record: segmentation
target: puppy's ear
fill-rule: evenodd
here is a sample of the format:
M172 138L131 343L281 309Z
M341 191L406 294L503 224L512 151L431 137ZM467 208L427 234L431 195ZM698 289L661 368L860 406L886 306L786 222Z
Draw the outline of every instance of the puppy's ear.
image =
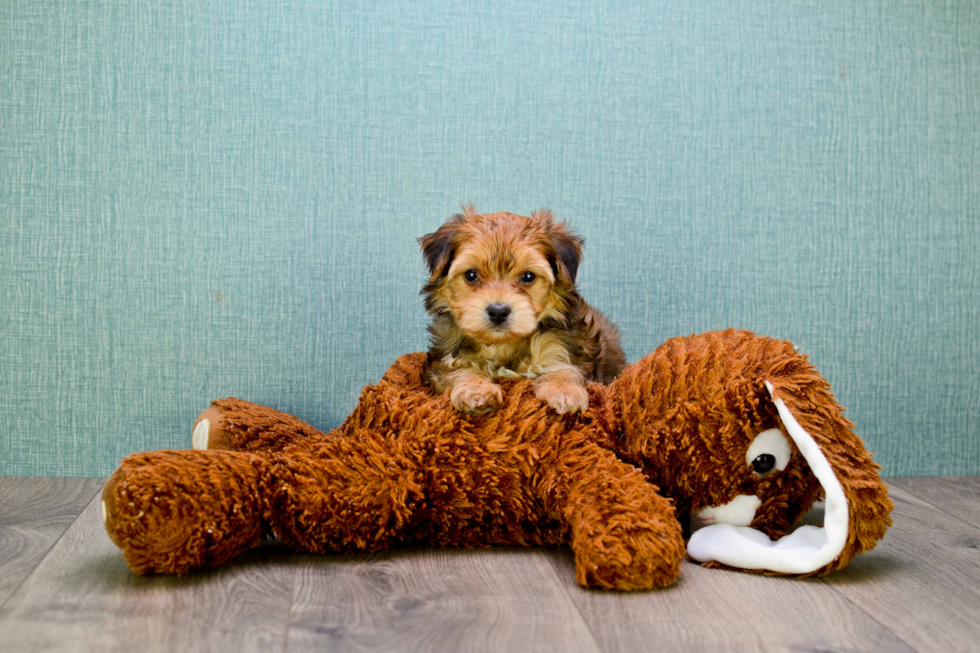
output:
M433 281L446 274L453 260L458 244L459 227L466 219L466 215L457 214L435 231L418 239L430 274L430 281Z
M583 239L571 232L565 222L555 222L550 210L543 209L532 214L532 217L541 221L548 241L550 251L548 258L556 278L559 282L570 287L574 286L582 254Z

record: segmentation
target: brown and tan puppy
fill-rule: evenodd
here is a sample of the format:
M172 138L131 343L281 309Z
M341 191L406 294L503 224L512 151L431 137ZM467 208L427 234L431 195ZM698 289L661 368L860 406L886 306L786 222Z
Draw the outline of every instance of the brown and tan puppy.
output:
M422 291L426 309L433 319L429 328L431 340L425 379L440 393L448 392L452 405L458 410L473 414L487 413L501 404L501 389L492 379L512 377L534 379L535 394L559 413L583 412L589 404L585 381L610 382L626 366L617 329L604 315L590 307L579 295L574 285L582 253L582 239L570 232L564 222L556 222L547 209L528 217L507 213L476 215L471 206L419 241L431 276Z

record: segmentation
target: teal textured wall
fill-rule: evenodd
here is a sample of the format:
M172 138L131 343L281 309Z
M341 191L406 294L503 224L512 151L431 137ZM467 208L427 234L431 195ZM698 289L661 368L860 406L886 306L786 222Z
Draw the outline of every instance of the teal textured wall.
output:
M794 341L824 373L887 475L980 474L980 4L973 2L659 2L333 3L322 0L99 2L10 0L0 15L0 475L106 475L129 451L188 446L191 422L212 398L234 395L290 411L321 427L335 426L398 354L425 348L425 319L417 293L424 275L415 240L470 200L481 210L522 212L548 205L588 239L580 282L585 296L619 323L632 360L673 336L734 325Z

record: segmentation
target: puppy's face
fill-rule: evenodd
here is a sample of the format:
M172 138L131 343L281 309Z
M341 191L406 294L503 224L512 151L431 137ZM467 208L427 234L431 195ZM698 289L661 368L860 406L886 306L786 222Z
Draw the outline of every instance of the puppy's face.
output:
M565 299L574 288L574 280L581 254L581 240L569 232L563 223L556 223L547 211L536 213L530 218L507 213L476 215L470 211L456 216L437 231L422 238L421 243L430 271L430 281L423 290L427 309L432 314L450 315L462 333L487 344L502 344L526 338L537 329L539 323L550 317L557 317L567 306Z

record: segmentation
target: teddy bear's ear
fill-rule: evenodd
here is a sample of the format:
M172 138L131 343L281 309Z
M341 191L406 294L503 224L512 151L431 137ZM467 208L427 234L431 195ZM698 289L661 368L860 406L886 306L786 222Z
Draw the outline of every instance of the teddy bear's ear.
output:
M732 567L770 571L783 574L822 575L843 567L856 555L873 547L891 524L890 513L892 505L876 465L828 392L813 392L794 384L772 380L765 383L784 427L823 489L825 497L824 527L802 526L774 542L755 529L719 524L695 532L689 541L687 553L700 562L716 562Z

